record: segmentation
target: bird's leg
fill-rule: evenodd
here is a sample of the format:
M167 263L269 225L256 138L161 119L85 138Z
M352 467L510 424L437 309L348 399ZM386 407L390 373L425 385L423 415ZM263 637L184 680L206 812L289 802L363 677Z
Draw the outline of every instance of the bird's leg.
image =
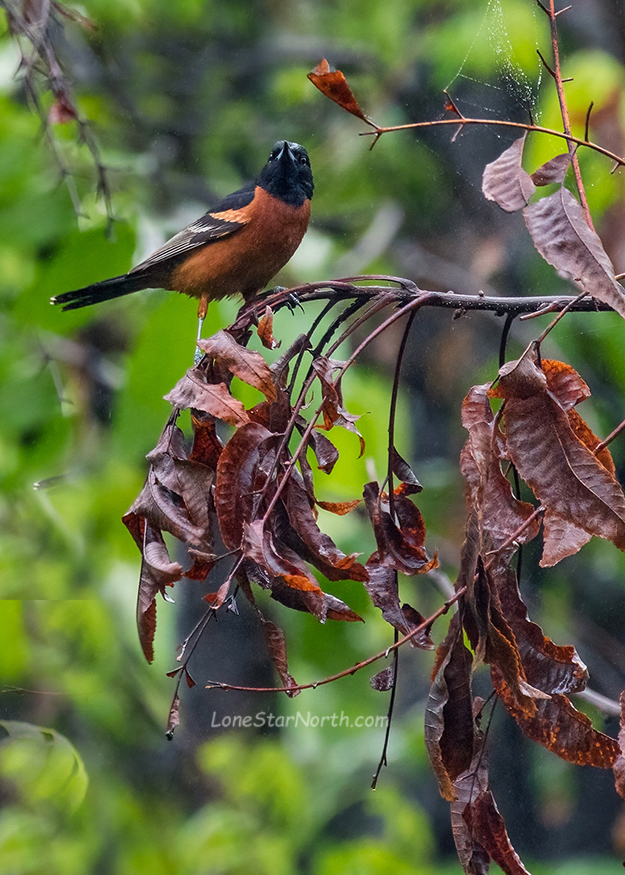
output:
M201 338L203 324L207 314L209 300L207 295L203 295L200 299L200 302L198 306L198 328L194 358L194 365L198 365L205 353L199 348L198 344Z

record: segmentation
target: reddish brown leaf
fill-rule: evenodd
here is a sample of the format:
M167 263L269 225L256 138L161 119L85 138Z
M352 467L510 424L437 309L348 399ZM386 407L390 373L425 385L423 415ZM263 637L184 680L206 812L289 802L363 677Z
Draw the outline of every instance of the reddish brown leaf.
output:
M217 554L197 550L192 548L188 548L188 554L193 560L193 566L188 570L184 572L184 577L194 580L204 581L210 572L220 560Z
M573 367L563 362L543 358L540 363L540 367L546 377L548 389L555 394L563 409L567 412L584 400L592 396L589 387Z
M418 509L409 498L400 495L394 498L394 507L397 523L391 518L388 496L379 493L379 485L373 482L364 486L364 499L374 530L378 550L370 557L368 565L384 565L408 575L427 572L438 565L436 557L429 559L424 547L425 535L425 525Z
M580 765L590 765L602 768L612 768L619 754L619 746L616 740L594 729L588 717L574 707L566 696L554 693L550 698L536 702L536 714L530 718L521 712L496 666L491 666L491 676L496 690L506 708L516 721L523 733L550 750L562 759Z
M562 185L557 192L524 209L525 221L536 248L543 258L557 270L565 273L588 294L606 303L625 318L625 293L615 278L614 268L596 232L587 225L582 208L576 198Z
M474 739L474 729L470 685L472 658L470 651L465 647L458 615L452 617L447 636L438 649L434 677L428 697L425 714L425 742L432 767L438 780L441 796L449 802L458 798L454 782L462 773L469 769L473 757Z
M579 692L585 688L589 673L573 646L558 646L545 636L540 626L530 621L519 591L515 572L509 566L504 572L497 575L496 582L502 610L514 634L527 680L532 686L550 695L555 693L566 694Z
M483 174L482 189L484 196L489 200L495 201L505 211L512 212L525 208L535 190L533 181L521 165L526 134L518 139L495 160L486 166Z
M246 525L262 512L261 494L274 467L276 452L281 436L272 433L258 423L248 423L237 430L224 449L218 461L214 498L220 531L227 549L236 549L240 546Z
M219 457L224 446L216 433L216 425L213 417L196 410L190 412L194 435L193 447L188 460L207 466L215 472Z
M365 581L368 575L363 566L355 560L359 554L344 554L335 544L332 539L319 529L305 489L293 470L286 486L282 493L282 501L286 510L286 517L275 523L275 533L303 559L312 564L330 580L342 580L347 579Z
M536 521L526 527L520 534L516 534L534 511L533 506L516 498L508 481L501 471L501 462L506 452L502 437L496 428L494 419L487 396L487 385L473 386L462 405L462 422L469 432L469 437L461 454L461 470L468 484L467 501L471 514L475 514L475 536L479 539L475 549L487 558L495 551L500 551L497 561L497 565L506 566L517 547L517 543L526 543L538 534L539 526ZM466 569L467 580L471 580L475 572L475 567ZM508 541L509 545L505 550L501 549ZM514 542L509 541L514 534ZM475 551L474 560L478 557Z
M550 565L575 552L593 535L611 540L619 549L625 549L625 498L619 483L573 431L568 414L548 387L546 375L527 354L517 361L508 363L501 370L497 393L505 399L505 426L507 450L520 475L529 485L540 502L546 509L544 519L544 550L541 565Z
M274 623L266 620L262 617L261 626L270 656L281 680L284 687L292 688L297 687L296 682L288 670L286 638L282 629ZM302 691L298 689L294 689L286 694L292 697L297 696Z
M316 504L321 508L336 515L341 516L345 515L355 509L362 502L362 498L354 500L341 502L335 502L317 501Z
M309 438L308 445L313 452L320 470L327 474L331 473L339 457L338 451L332 442L324 435L318 432L312 432ZM302 425L305 429L306 424ZM301 424L298 423L298 429Z
M468 804L463 812L463 818L466 822L472 838L507 875L530 875L525 867L512 846L502 817L497 807L493 795L489 789L480 793Z
M210 549L212 541L209 525L209 503L213 474L207 467L189 462L186 456L187 451L182 433L177 427L170 423L164 430L155 449L147 457L150 463L147 479L142 491L123 519L139 548L143 553L143 530L138 528L137 519L146 519L154 529L168 531L182 542L203 549Z
M310 613L317 617L321 623L325 623L327 619L351 622L365 622L362 618L348 607L343 601L325 592L307 591L294 589L278 580L273 583L271 590L271 597L280 603L292 609Z
M536 186L544 186L555 183L562 184L564 180L571 162L571 157L569 153L563 153L550 160L537 169L530 177Z
M327 97L349 112L375 128L373 123L365 116L352 93L342 72L338 70L332 72L325 57L308 75L309 80Z
M151 663L154 657L153 644L156 627L156 596L158 592L165 596L165 588L172 585L182 577L182 567L176 562L171 562L164 540L160 531L152 528L147 522L142 521L143 532L142 561L137 603L137 624L140 643L147 661Z
M198 341L197 345L208 355L220 365L244 382L256 388L264 394L268 401L276 400L276 390L269 367L261 355L238 344L227 331L220 330L214 336Z
M541 368L545 373L548 388L557 398L562 407L568 413L570 426L576 435L591 451L612 476L616 477L616 469L611 455L606 446L598 454L594 453L595 448L599 445L600 441L573 407L582 401L590 397L591 393L586 383L576 371L569 365L558 361L541 359Z
M617 791L622 798L625 798L625 689L620 696L621 713L620 720L620 727L618 737L619 752L615 760L613 768L615 779L615 786Z
M365 443L360 432L356 429L355 422L361 417L349 413L344 407L340 386L334 381L333 376L334 371L340 370L344 363L320 356L313 360L313 367L319 379L322 391L322 412L324 423L317 427L329 430L336 425L350 431L358 436L360 441L360 457L365 452Z
M193 408L204 412L231 425L239 427L250 421L249 417L242 403L233 397L225 383L213 383L207 382L205 373L200 368L192 368L164 398L179 409Z
M273 312L269 306L266 306L265 311L258 324L257 331L258 336L265 348L272 350L278 348L281 342L276 340L273 334Z
M515 637L502 611L497 588L493 580L493 571L485 569L479 556L476 576L470 583L465 602L464 626L475 653L476 659L491 665L496 665L504 678L519 711L529 716L534 714L537 708L534 699L543 697L542 692L532 687L527 681Z
M393 568L371 562L366 565L369 579L364 582L365 588L375 607L381 611L383 618L387 622L403 635L407 635L420 625L424 618L413 609L404 610L400 607L397 573ZM429 631L424 631L411 640L412 646L424 649L433 649L434 645L429 636Z
M288 586L294 589L322 594L320 587L312 577L298 555L286 545L276 542L270 531L265 528L262 519L257 519L246 527L243 548L244 555L265 569L270 578L281 577Z

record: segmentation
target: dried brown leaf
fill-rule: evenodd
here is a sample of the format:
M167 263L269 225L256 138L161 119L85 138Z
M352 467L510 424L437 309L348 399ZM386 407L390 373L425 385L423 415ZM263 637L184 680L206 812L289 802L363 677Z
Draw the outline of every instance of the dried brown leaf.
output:
M441 796L449 802L458 798L454 782L462 773L469 769L473 757L474 743L474 722L472 708L470 684L472 657L470 651L465 647L459 618L457 614L452 618L447 636L438 648L434 675L426 706L425 717L425 742L432 767L438 780Z
M396 677L395 663L393 660L393 663L370 678L370 685L374 690L382 692L387 692L392 689L395 683Z
M373 527L378 550L371 556L368 565L384 565L408 575L427 572L438 565L436 557L429 559L424 546L426 531L422 517L418 509L409 498L399 495L394 498L394 507L397 523L391 518L388 496L379 493L378 483L372 482L365 485L364 490L365 504Z
M543 258L557 270L566 274L588 294L606 303L625 318L625 293L615 278L615 271L599 237L587 224L582 208L576 198L562 185L557 192L525 208L524 213L525 221L536 248Z
M391 465L393 474L401 480L401 485L397 488L396 493L402 495L409 495L421 492L423 488L410 466L401 456L398 452L395 447L391 447Z
M221 330L209 338L199 340L197 345L221 366L247 384L256 388L264 394L268 401L274 401L276 397L276 389L269 366L260 354L237 343L227 331Z
M332 72L328 62L325 58L308 74L308 79L327 97L349 112L371 126L376 127L364 114L350 89L342 72L338 70Z
M281 342L276 340L273 334L273 312L269 306L266 306L265 311L258 324L257 331L258 336L265 349L273 350L279 347Z
M504 211L513 212L526 207L535 190L531 177L523 169L521 164L526 134L518 139L497 158L486 166L483 174L482 189L484 195L488 200L495 201Z
M564 180L571 163L571 155L567 152L554 157L544 164L531 174L531 178L536 186L544 186L555 183L562 184Z
M621 715L620 718L620 727L618 737L619 752L615 760L613 768L614 772L616 789L620 796L625 799L625 689L620 696Z
M549 699L536 702L536 713L530 717L521 712L496 666L491 666L491 675L495 689L509 713L513 716L523 733L548 749L564 760L579 765L590 765L602 768L613 768L620 751L617 740L594 729L590 720L586 715L576 709L565 695L553 694Z
M403 635L407 635L420 625L425 619L413 609L405 610L400 606L397 573L393 568L371 562L365 566L368 573L368 579L364 583L365 588L374 606L380 610L385 621ZM410 641L412 645L419 648L431 650L435 647L429 636L429 631L425 630Z
M625 550L625 500L621 486L610 472L577 436L572 428L569 415L549 389L545 374L526 354L520 359L501 368L497 393L505 399L505 429L507 450L520 475L529 485L540 502L546 509L544 519L544 550L541 565L550 565L575 552L593 535L610 540L620 549Z
M267 486L267 481L275 466L276 452L281 436L272 433L261 425L251 422L238 429L225 447L219 459L215 484L214 500L220 531L227 549L236 549L240 546L246 526L262 513L263 504L260 500L262 492Z
M205 373L200 368L192 368L164 398L179 409L186 409L190 408L200 410L231 425L239 427L250 421L249 417L242 403L233 397L225 383L211 383L207 381Z
M530 621L519 591L516 574L509 566L504 572L497 575L496 582L501 608L514 634L527 681L532 686L550 695L576 693L585 689L589 672L572 645L558 646L545 636L540 626Z
M276 624L263 618L262 617L261 626L270 656L284 687L293 688L298 687L296 682L288 670L286 638L282 629ZM286 694L292 697L297 696L302 691L298 689L294 689Z
M506 450L501 434L497 431L487 394L487 385L473 386L463 402L462 411L462 422L469 432L469 437L461 454L461 471L467 482L467 501L470 515L474 514L475 536L477 540L474 558L476 562L478 550L485 558L498 551L497 565L507 565L519 543L525 543L537 536L540 527L536 521L524 528L520 534L516 534L535 510L533 506L516 498L508 481L501 471L501 461L505 456ZM472 578L476 568L466 568L467 581ZM502 549L507 542L509 547ZM514 542L510 541L515 534Z
M493 796L490 790L482 791L468 804L463 812L463 818L466 822L472 838L507 875L530 875L512 846L502 817L497 807Z
M341 516L345 515L355 509L362 502L362 498L349 501L337 502L317 501L316 504L321 508L336 515Z
M172 585L182 577L182 567L176 562L171 561L164 541L160 531L152 527L143 519L140 524L143 531L142 560L137 602L137 624L140 643L147 662L152 663L154 656L153 643L156 627L156 596L158 592L165 596L165 588Z
M306 491L293 470L282 493L282 500L286 513L286 517L275 523L275 531L283 542L295 550L298 555L321 571L330 580L343 580L347 579L365 581L368 576L363 566L355 560L359 554L345 554L339 549L331 538L319 528Z

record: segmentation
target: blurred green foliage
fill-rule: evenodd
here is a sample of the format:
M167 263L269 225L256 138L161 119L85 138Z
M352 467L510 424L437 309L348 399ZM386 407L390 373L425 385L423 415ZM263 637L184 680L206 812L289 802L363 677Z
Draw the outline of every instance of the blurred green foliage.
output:
M82 207L79 217L15 72L18 56L4 22L0 39L0 635L0 875L111 873L118 875L237 875L244 872L325 875L425 875L459 871L449 852L447 812L439 806L423 748L422 712L431 655L402 654L399 702L387 769L375 794L367 789L382 747L383 729L288 725L282 732L214 734L206 725L193 725L183 703L181 728L169 746L162 735L173 686L164 673L174 665L175 647L190 629L177 627L177 606L160 605L154 666L143 663L133 625L140 556L119 520L143 485L145 461L170 412L162 397L191 364L196 309L183 297L154 292L64 315L47 304L50 296L120 272L261 168L271 144L281 136L304 142L309 150L317 184L312 231L280 281L322 279L356 258L358 271L409 272L414 240L466 274L484 240L510 251L481 276L501 292L556 293L563 284L530 248L514 249L514 218L495 216L479 195L480 168L503 148L496 134L469 132L451 147L448 134L389 134L370 153L359 124L317 93L305 76L323 55L346 72L366 112L382 123L395 124L441 116L443 87L465 99L464 113L513 115L538 88L537 46L548 53L546 22L530 0L489 2L278 0L87 0L80 8L98 27L92 34L60 18L57 47L75 84L79 108L92 120L112 188L115 223L109 240L104 205L96 198L93 162L73 123L53 130L58 153L70 168ZM476 321L452 329L467 338L462 361L450 353L450 319L442 341L433 329L417 352L425 372L407 367L397 426L397 447L411 459L420 427L414 410L425 410L430 445L417 471L426 488L420 499L432 547L453 576L462 529L462 489L456 469L459 435L457 402L472 383L494 377L496 348ZM359 498L365 480L385 474L389 386L396 338L388 338L344 379L347 408L356 414L368 448L362 459L354 435L335 435L342 456L332 477L317 477L322 500ZM393 636L356 584L326 584L365 618L367 624L327 624L258 601L286 628L291 670L299 681L319 679L388 646ZM565 319L552 346L577 365L595 393L598 430L606 434L622 416L622 330L618 317ZM605 122L622 118L623 65L600 46L589 49L573 30L566 34L571 115L580 132L590 99ZM388 697L371 690L366 673L274 705L260 700L250 707L283 715L384 716ZM582 160L596 221L618 214L623 177L608 174L605 161L585 151ZM341 519L321 518L343 550L370 554L374 541L361 511ZM402 217L397 237L369 250L356 248L383 206L392 204ZM545 584L546 608L563 633L580 590L567 591L557 575ZM622 600L623 562L587 548L581 574L604 575ZM403 581L408 600L426 614L440 605L440 594L429 581ZM286 346L315 313L280 313L274 331ZM544 76L535 115L541 124L559 126L555 96ZM562 143L532 137L527 152L531 168L562 150ZM236 302L212 304L205 331L211 333L234 318ZM598 875L603 863L595 859L566 864L567 873ZM440 447L429 423L434 411L451 435ZM455 387L424 401L418 381ZM534 327L520 327L510 342L521 349ZM552 795L574 794L563 779ZM476 167L469 163L481 136Z

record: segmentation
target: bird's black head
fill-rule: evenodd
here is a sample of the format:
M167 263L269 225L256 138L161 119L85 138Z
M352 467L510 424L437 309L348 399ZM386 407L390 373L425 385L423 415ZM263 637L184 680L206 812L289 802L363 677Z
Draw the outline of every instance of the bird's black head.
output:
M279 198L289 205L297 207L301 206L306 199L312 198L314 186L310 163L306 149L297 143L286 141L278 141L274 146L267 162L258 179L258 184L270 194L275 197Z

